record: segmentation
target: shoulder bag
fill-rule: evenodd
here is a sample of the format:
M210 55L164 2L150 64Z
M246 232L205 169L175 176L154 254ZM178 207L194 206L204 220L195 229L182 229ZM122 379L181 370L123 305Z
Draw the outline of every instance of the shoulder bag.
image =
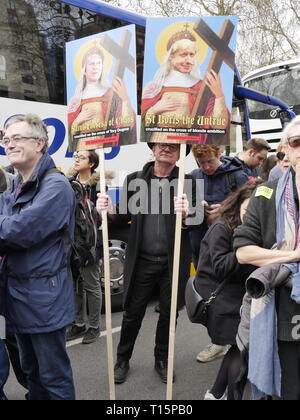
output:
M208 316L208 310L211 305L223 289L230 278L228 276L211 295L206 301L197 291L195 287L195 282L196 276L192 276L189 280L186 287L185 294L185 300L187 313L189 318L192 323L198 323L207 326Z

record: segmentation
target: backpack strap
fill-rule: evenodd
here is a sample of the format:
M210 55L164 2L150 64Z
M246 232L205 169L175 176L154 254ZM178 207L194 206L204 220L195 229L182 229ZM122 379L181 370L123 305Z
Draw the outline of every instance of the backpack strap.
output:
M69 278L73 280L75 287L76 293L78 293L79 289L79 285L78 278L74 278L71 267L71 259L72 251L79 257L76 250L74 242L71 237L70 235L69 228L67 224L65 224L63 228L58 232L60 236L63 241L65 247L68 251L67 256L67 267Z

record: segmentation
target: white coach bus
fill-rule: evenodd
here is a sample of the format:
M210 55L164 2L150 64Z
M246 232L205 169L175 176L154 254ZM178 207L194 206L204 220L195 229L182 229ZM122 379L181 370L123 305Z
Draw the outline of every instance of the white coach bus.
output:
M144 44L146 17L121 8L112 6L99 0L0 0L1 17L0 22L0 131L4 126L6 121L14 115L31 112L39 115L49 127L49 151L58 167L66 173L72 165L72 153L68 151L66 93L65 86L65 43L80 38L131 24L136 25L138 107L140 108L144 60ZM151 156L150 149L143 143L122 148L118 147L106 150L106 170L115 172L114 187L109 191L117 201L125 176L129 173L140 170ZM248 112L245 100L249 94L253 101L264 101L268 99L265 95L256 96L244 90L237 68L235 68L235 76L231 130L231 142L234 150L241 151L243 147L243 142L250 138ZM123 268L128 231L110 228L110 248L112 303L113 309L120 309L123 291ZM0 147L0 167L5 167L9 163L2 147ZM196 165L191 153L187 161L187 171L194 169ZM253 106L260 106L258 102Z
M300 114L300 58L297 59L281 62L258 69L249 73L243 77L243 82L245 87L261 92L272 97L275 97L286 103L297 115ZM280 140L280 133L282 129L281 117L284 121L285 117L278 106L271 105L267 105L263 103L252 101L248 101L249 114L251 133L253 137L263 137L268 141L273 149L275 150Z

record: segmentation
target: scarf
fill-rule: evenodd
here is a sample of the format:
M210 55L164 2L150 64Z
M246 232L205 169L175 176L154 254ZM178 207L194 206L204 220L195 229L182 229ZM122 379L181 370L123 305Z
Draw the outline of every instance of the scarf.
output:
M278 324L275 299L275 290L273 289L265 296L259 299L253 299L251 307L250 334L249 361L249 371L248 378L251 383L254 399L259 399L266 395L276 396L281 397L281 369L280 360L278 352ZM300 244L299 213L294 200L294 191L293 176L290 168L279 181L276 192L276 242L271 249L293 250ZM293 283L291 298L298 303L300 303L300 263L283 264L292 272L292 285Z

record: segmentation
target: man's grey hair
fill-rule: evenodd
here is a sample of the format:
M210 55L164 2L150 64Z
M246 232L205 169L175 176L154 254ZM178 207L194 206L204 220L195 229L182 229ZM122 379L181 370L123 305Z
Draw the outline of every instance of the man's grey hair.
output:
M283 146L287 145L288 141L289 135L290 130L296 126L299 126L299 136L300 134L300 115L299 115L296 117L287 124L282 133L281 140L281 145Z
M41 152L44 154L48 151L49 146L48 145L48 139L49 141L47 127L38 115L34 114L27 114L25 115L20 115L11 117L6 123L4 127L5 132L6 131L8 127L14 124L22 122L26 122L29 126L31 130L32 134L32 136L37 138L40 139L44 139L45 143L45 145Z

